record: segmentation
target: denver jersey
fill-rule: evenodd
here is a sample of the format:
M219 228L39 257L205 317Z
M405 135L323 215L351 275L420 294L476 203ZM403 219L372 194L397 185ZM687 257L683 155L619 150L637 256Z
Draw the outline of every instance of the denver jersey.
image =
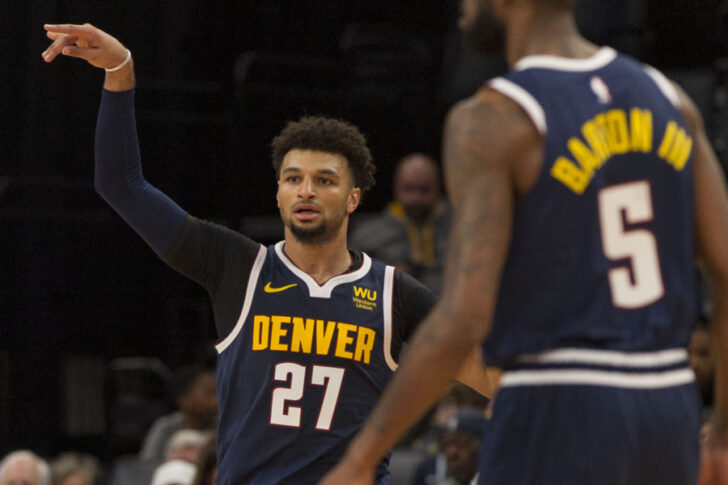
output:
M502 279L492 329L483 347L487 362L508 368L526 361L547 363L572 361L595 365L611 359L632 367L647 355L650 365L684 363L684 350L695 314L693 218L692 139L678 110L679 98L673 86L659 72L605 47L591 58L582 60L537 56L523 58L510 73L490 82L490 87L513 99L524 109L544 138L544 156L540 176L531 191L515 205L513 236ZM673 384L691 380L688 368L683 370ZM625 352L639 353L621 361Z
M261 247L250 274L241 314L233 331L218 345L218 392L220 415L218 438L219 484L296 484L315 483L340 460L349 441L361 426L396 368L390 349L392 337L392 295L394 268L363 255L361 268L333 278L321 286L287 259L281 242L268 248ZM377 472L378 479L387 479L386 465L383 461Z

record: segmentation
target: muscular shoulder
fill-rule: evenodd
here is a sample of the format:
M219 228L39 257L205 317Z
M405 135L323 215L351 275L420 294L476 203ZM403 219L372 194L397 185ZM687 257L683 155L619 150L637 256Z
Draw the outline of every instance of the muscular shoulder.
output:
M464 187L473 174L481 173L483 168L488 168L507 172L514 183L515 190L519 193L525 193L532 185L538 175L542 160L543 150L543 138L530 118L519 104L501 93L487 87L480 90L473 96L457 104L449 113L445 129L445 157L447 161L447 175L459 186L458 177Z

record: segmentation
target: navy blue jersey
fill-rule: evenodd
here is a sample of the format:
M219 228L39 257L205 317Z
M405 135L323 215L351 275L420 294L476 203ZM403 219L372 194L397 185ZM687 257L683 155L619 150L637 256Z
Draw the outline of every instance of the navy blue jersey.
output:
M392 297L394 269L363 255L361 268L333 278L321 287L308 275L293 265L285 254L282 242L268 248L261 247L248 281L242 312L233 331L217 345L220 419L218 436L219 484L293 484L314 483L339 461L349 441L362 425L397 365L390 353L392 335ZM386 475L386 463L381 463L378 472L380 478Z
M579 60L539 56L523 58L507 76L493 80L489 85L522 105L544 137L544 155L540 176L531 191L515 205L513 236L502 279L492 330L483 347L487 362L508 368L517 356L564 348L596 349L609 351L646 352L685 347L695 315L693 216L692 141L678 108L679 96L668 80L655 70L605 47L591 58Z

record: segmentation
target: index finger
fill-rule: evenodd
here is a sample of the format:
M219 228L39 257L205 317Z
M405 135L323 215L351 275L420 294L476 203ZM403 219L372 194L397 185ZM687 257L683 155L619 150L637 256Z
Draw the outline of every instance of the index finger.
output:
M44 29L50 32L61 33L73 35L76 35L80 33L91 33L91 26L87 24L82 25L74 24L44 24Z

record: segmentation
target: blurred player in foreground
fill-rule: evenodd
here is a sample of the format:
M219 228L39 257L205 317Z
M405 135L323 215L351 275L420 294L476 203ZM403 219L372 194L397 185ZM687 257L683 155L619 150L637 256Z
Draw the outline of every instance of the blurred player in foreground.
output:
M504 369L500 388L483 438L479 480L480 484L695 484L698 473L700 405L685 350L696 314L695 267L696 253L712 286L715 302L713 328L719 354L716 420L710 440L712 479L728 484L719 467L725 467L728 358L728 201L724 177L693 102L660 72L605 47L594 46L578 34L573 14L574 0L465 0L460 24L466 36L482 48L503 37L511 72L494 80L452 110L445 126L444 157L447 183L455 214L442 298L416 333L402 366L340 464L323 484L371 484L373 464L436 399L472 348L482 342L486 361Z

